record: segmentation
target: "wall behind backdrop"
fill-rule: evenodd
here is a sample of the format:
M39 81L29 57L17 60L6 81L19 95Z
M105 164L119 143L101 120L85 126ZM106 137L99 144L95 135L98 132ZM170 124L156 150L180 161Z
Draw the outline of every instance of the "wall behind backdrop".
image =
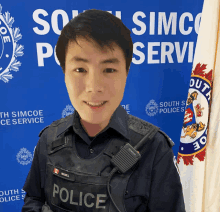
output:
M70 102L64 81L64 75L55 56L55 46L59 35L64 25L79 13L89 9L99 9L108 11L120 18L131 31L131 35L134 45L133 57L123 99L121 103L128 113L152 123L158 126L170 136L175 143L172 151L177 155L182 124L190 77L203 4L203 0L134 0L112 0L107 2L99 0L92 1L86 0L56 0L50 1L40 0L36 1L20 0L3 0L0 4L0 157L1 165L0 188L0 212L21 211L25 194L22 188L31 166L35 147L38 141L38 134L45 126L49 125L54 121L73 113L74 109Z

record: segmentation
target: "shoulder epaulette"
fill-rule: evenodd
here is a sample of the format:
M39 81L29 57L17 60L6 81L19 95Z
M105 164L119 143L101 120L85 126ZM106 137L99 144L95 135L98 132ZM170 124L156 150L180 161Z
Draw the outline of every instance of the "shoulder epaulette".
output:
M158 131L161 132L165 137L168 142L169 146L172 148L175 144L169 136L164 132L160 130Z
M128 127L138 133L144 135L153 127L155 127L159 129L158 127L146 121L132 115L128 114L129 116L128 123ZM164 132L160 130L158 131L161 132L165 137L167 141L169 146L172 148L175 144L169 136Z
M51 125L49 125L47 126L41 130L38 136L40 137L42 133L43 133L45 129L46 129Z
M64 118L62 118L58 120L52 122L51 125L46 126L44 129L42 129L38 136L40 137L41 135L44 131L46 129L51 126L51 127L55 127L64 122L68 120L68 118L71 118L72 113L71 115L67 116Z
M45 128L42 129L40 132L38 136L40 137L43 132L44 132L45 129L47 129L49 126L57 126L59 123L62 123L60 121L63 120L64 118L52 122L51 125L46 126ZM63 122L63 121L62 122Z
M152 127L157 128L158 128L158 127L146 121L134 116L129 114L128 125L129 128L142 135L146 135L146 134Z
M71 119L73 114L70 114L70 115L60 119L53 122L52 122L51 126L57 126L62 123L65 122L66 122L70 117Z
M63 122L64 120L64 118L62 118L58 120L52 122L51 126L56 126Z

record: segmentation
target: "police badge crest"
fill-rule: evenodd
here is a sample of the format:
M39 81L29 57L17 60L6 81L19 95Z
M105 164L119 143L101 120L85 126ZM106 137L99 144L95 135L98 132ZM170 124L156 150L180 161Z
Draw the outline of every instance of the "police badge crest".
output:
M11 71L15 71L15 72L19 71L19 66L21 66L21 62L17 60L17 57L23 56L23 51L24 47L23 46L18 44L17 42L23 37L20 33L20 29L18 28L12 28L12 24L14 23L14 18L10 16L10 12L5 12L5 14L2 14L2 7L0 3L0 80L1 80L6 83L10 81L8 80L13 78Z
M65 117L70 115L73 114L74 110L73 106L69 105L65 106L67 107L62 111L62 118L66 118Z
M177 160L179 165L180 159L181 157L183 160L185 165L189 165L189 164L193 165L194 157L198 158L200 161L204 161L205 157L206 144L207 138L207 130L209 114L209 108L211 95L212 81L212 70L207 73L203 72L205 71L207 65L198 63L192 73L191 76L187 101L182 129L181 134L179 150L178 156Z
M153 100L149 100L151 101L147 104L145 111L146 109L146 114L149 116L153 116L157 114L158 112L158 104L154 101L156 100L151 99Z
M21 148L19 152L17 153L16 158L19 164L20 163L22 165L27 165L32 162L33 158L33 157L30 151L29 151L25 148Z

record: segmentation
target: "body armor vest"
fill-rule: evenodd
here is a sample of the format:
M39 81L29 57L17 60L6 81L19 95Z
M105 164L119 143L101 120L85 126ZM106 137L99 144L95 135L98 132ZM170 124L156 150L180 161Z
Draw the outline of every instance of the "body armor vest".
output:
M73 136L77 136L73 133L67 132L57 140L55 136L59 126L50 126L48 130L47 143L47 154L46 175L45 192L48 205L53 212L62 212L66 211L83 212L118 212L108 195L107 186L110 173L114 167L111 161L115 154L119 152L120 148L127 143L127 139L120 138L112 136L104 149L95 157L91 159L82 159L77 153ZM126 212L124 201L124 197L128 181L135 168L137 162L134 166L124 173L116 172L112 177L110 183L110 194L116 205L121 212ZM147 141L140 153L142 155L159 128L150 124L144 134ZM133 146L137 144L139 140L132 139L130 143Z

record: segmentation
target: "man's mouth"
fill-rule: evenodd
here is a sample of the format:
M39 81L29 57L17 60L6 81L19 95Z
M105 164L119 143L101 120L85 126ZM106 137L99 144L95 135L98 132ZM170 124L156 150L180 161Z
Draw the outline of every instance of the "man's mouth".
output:
M88 102L84 101L86 104L92 107L100 107L104 105L107 101L100 102L98 103Z

